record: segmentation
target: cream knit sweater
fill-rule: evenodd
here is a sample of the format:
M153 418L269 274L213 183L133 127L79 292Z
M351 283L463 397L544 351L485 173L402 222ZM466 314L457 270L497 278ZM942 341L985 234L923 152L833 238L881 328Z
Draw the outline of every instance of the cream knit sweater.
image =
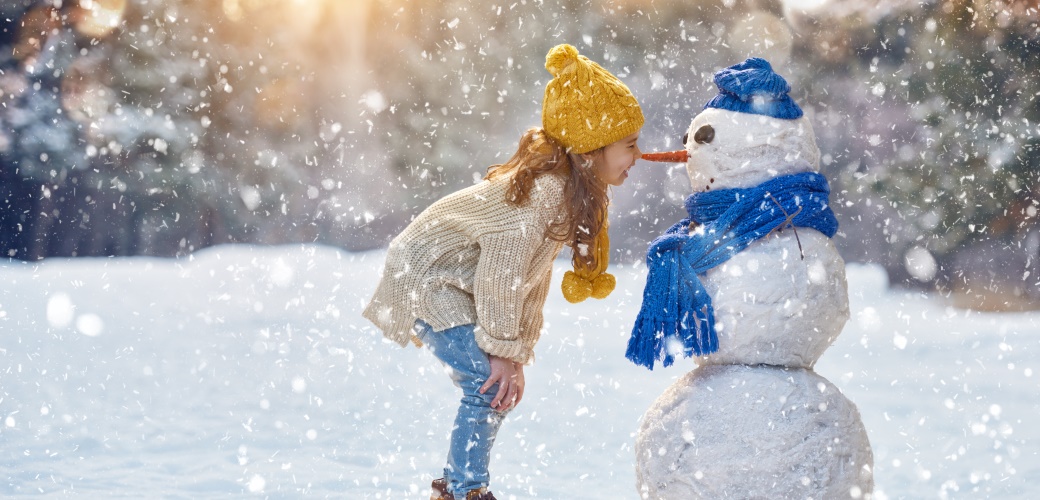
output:
M550 174L536 178L529 200L519 207L506 202L506 194L511 177L483 181L438 200L420 214L390 243L382 276L372 299L362 314L381 329L386 337L404 346L408 345L416 319L421 319L438 331L465 324L476 324L475 338L480 348L488 353L523 363L533 361L533 347L539 338L543 320L542 311L549 288L553 263L563 244L547 237L548 226L563 215L565 178Z

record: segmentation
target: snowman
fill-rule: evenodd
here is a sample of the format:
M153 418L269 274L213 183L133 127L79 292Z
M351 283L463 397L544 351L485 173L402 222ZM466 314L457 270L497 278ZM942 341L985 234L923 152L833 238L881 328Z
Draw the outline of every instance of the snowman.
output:
M636 439L637 485L642 498L661 499L723 498L868 498L873 492L873 455L858 410L833 384L813 371L813 366L841 331L850 314L844 264L830 238L837 232L837 222L829 206L829 186L819 171L819 152L811 124L788 94L791 87L764 59L752 58L714 74L719 92L692 121L680 152L644 154L647 160L685 162L692 190L684 205L689 215L652 242L647 254L647 284L626 357L651 369L658 360L667 367L678 356L694 357L698 366L666 390L645 413Z

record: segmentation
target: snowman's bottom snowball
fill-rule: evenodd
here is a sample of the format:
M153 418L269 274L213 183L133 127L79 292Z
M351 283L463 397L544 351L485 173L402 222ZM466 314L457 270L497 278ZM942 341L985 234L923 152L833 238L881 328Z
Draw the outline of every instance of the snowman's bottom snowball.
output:
M873 457L867 435L855 405L840 393L834 385L810 369L736 365L715 365L697 368L680 379L659 397L645 414L636 440L637 486L641 498L656 499L736 498L745 499L805 498L823 499L866 498L873 489Z

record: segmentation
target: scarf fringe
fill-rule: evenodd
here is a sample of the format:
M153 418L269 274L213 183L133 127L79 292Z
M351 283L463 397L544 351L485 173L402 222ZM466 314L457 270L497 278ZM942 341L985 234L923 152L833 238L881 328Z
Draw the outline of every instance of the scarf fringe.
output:
M638 316L626 352L626 358L636 364L652 370L656 360L661 360L663 366L670 366L679 352L685 357L708 355L718 351L718 339L715 327L714 309L707 291L697 277L678 279L679 289L668 286L669 282L665 273L657 273L647 284L644 295L668 298L664 304L678 304L671 311L664 307L657 311L643 307ZM678 300L678 297L693 297L695 300Z

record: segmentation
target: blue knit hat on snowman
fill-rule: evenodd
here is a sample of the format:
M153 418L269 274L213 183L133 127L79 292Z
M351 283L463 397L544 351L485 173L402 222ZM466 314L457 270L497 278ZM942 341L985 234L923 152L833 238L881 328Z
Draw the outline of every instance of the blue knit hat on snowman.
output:
M720 92L704 106L705 109L710 107L738 112L763 115L775 118L791 120L800 118L803 114L801 109L788 94L791 88L787 81L773 70L769 62L762 58L752 57L743 62L718 71L714 76L714 81Z

